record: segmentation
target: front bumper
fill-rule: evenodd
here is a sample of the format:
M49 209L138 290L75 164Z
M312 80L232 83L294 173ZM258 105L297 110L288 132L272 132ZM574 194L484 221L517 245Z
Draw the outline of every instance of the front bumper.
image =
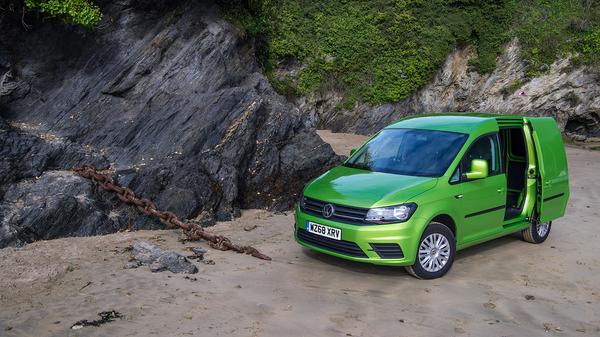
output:
M295 211L295 217L294 236L296 241L302 245L323 253L354 261L383 265L405 266L414 264L418 244L424 224L427 221L414 216L406 222L402 223L379 225L354 225L337 222L318 217L302 212L297 204ZM307 220L313 222L336 228L341 229L342 233L341 239L348 242L355 243L362 251L366 257L362 257L352 256L328 249L323 246L307 242L299 238L297 234L298 231L306 231ZM382 258L375 250L372 244L398 244L402 250L403 258Z

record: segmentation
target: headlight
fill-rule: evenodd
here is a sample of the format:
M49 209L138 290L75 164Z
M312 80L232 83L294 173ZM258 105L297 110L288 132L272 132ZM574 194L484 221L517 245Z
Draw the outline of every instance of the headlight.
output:
M304 210L305 207L306 197L303 196L305 195L301 195L300 200L299 198L298 204L301 210Z
M400 205L380 208L373 208L369 210L366 216L365 220L370 222L383 224L384 223L404 222L408 220L413 214L417 207L416 203L408 203Z

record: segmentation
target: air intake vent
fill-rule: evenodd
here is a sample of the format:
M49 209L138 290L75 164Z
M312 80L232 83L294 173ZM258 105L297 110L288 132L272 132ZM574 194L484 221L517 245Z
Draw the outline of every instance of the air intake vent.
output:
M399 245L394 243L370 243L371 246L376 253L383 259L395 259L404 257L403 253Z

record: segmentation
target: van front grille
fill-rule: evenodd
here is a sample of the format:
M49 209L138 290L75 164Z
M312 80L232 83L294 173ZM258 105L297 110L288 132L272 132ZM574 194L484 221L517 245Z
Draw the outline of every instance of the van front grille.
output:
M333 239L314 234L309 232L304 229L298 228L296 233L299 240L308 244L332 251L338 253L354 257L359 257L366 258L367 256L357 244L353 242Z
M365 221L366 216L369 209L352 207L329 203L306 197L301 200L301 210L306 213L318 217L330 220L351 224L364 225L372 225L372 223ZM326 204L331 204L334 209L333 215L328 218L325 218L323 214L323 210Z

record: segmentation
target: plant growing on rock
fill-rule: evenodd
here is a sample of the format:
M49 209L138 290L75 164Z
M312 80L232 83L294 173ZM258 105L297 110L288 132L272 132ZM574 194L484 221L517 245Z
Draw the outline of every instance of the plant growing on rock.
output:
M501 90L501 92L504 98L515 93L524 83L523 81L516 79L512 81L509 84Z
M30 11L35 10L41 13L49 14L54 17L58 17L65 21L66 23L80 25L87 27L92 27L97 25L102 19L102 14L99 7L95 4L86 0L25 0L25 9Z

